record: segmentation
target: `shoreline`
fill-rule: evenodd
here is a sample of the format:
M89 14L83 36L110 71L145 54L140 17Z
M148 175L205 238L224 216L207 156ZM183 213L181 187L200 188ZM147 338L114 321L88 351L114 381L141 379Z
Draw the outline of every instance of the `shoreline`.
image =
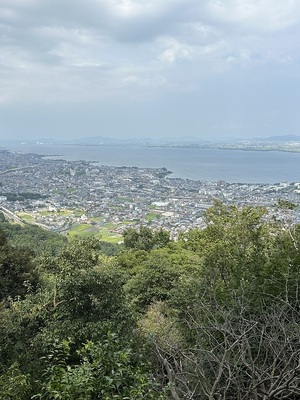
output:
M20 146L7 146L1 150L23 154L34 154L39 158L58 161L82 161L105 166L135 168L160 168L165 167L168 172L168 176L173 179L187 179L197 181L215 182L223 181L227 183L264 184L274 184L280 182L299 182L300 178L298 172L300 167L299 162L299 157L292 154L296 152L277 149L249 149L217 147L167 146L139 146L135 145L113 146L94 146L22 145ZM235 153L229 153L228 150L235 150Z

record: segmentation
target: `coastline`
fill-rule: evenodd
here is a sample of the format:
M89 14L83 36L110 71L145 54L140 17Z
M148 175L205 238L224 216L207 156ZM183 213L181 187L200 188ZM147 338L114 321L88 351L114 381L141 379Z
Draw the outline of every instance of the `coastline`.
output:
M195 145L149 145L145 147L154 148L170 148L197 149L202 149L223 150L232 150L236 151L255 152L257 151L262 152L279 152L296 153L300 153L300 147L296 149L291 149L279 147L280 148L264 148L259 146L257 147L246 147L242 146L238 147L222 146L215 146L199 145L201 146Z
M204 146L169 146L121 145L106 145L90 146L46 144L22 144L24 145L5 146L4 150L19 153L34 153L45 159L58 159L68 161L82 160L105 166L147 168L164 168L172 172L169 177L213 182L224 181L230 183L274 183L287 181L292 182L300 182L300 159L296 152L279 149L266 149L232 148ZM227 150L235 150L233 153Z

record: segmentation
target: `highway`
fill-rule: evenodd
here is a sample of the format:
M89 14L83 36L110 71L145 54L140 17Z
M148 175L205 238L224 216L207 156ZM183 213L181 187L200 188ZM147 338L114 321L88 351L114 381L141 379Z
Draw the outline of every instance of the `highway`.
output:
M24 222L15 214L6 208L2 206L0 206L0 210L4 215L7 218L14 221L14 222L18 223L22 225L24 225Z

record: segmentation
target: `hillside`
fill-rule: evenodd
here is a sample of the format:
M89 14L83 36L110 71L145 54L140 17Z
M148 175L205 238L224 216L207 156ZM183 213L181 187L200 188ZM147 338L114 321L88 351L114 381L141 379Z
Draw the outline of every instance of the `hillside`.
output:
M43 245L48 246L47 240L37 246L40 250L35 253L23 247L19 248L18 243L26 243L29 233L22 228L7 238L10 228L3 220L0 238L0 316L2 322L0 326L0 392L3 399L68 399L72 400L115 399L222 399L231 400L254 399L296 399L300 397L299 356L300 317L298 292L300 275L299 268L300 225L284 225L279 221L266 219L266 208L250 206L240 208L217 202L205 212L206 229L193 229L181 235L177 241L171 240L169 232L161 229L154 231L142 225L138 229L128 228L124 233L124 245L117 254L109 255L104 246L97 238L74 238L52 254L40 252Z

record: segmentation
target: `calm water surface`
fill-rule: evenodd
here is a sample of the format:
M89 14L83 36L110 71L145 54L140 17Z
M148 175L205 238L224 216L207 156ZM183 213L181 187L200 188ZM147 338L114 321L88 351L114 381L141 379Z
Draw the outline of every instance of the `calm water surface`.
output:
M118 145L88 146L66 145L20 145L5 147L12 151L19 151L25 153L34 153L51 156L51 158L62 158L69 161L83 160L99 162L100 165L119 166L154 167L164 167L173 172L171 177L207 181L225 180L226 182L257 183L274 183L284 181L296 182L300 181L300 153L277 152L251 151L186 148L158 147L145 147L138 145Z

